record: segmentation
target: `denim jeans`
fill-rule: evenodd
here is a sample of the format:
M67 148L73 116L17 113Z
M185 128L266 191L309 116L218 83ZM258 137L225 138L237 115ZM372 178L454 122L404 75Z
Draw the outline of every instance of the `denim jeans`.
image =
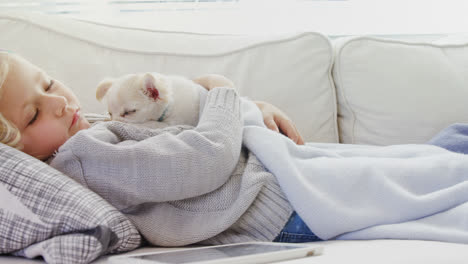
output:
M307 226L296 212L293 213L288 221L285 226L280 233L274 240L273 242L298 243L301 243L319 241L323 241L313 233Z

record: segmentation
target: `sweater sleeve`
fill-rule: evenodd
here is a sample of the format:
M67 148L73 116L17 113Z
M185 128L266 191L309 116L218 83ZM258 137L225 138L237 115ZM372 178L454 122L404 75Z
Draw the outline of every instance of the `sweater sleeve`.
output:
M226 182L232 173L239 159L242 142L242 120L239 97L233 89L223 88L215 88L208 93L203 111L198 124L194 129L187 129L177 133L163 132L153 136L149 136L143 132L139 133L135 126L116 122L104 122L99 128L91 129L93 133L82 131L70 139L59 151L73 158L76 162L68 162L57 157L61 164L62 170L67 170L66 164L76 164L77 159L81 165L82 171L75 179L99 194L119 209L148 202L159 202L179 200L203 195L218 188ZM64 171L67 175L76 174L76 166L74 166L75 173ZM124 129L129 127L133 129Z

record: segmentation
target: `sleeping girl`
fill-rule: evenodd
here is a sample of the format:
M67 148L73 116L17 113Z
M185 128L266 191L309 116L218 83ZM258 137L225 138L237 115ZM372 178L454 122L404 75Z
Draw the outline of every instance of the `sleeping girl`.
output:
M100 195L129 218L149 243L161 246L178 246L196 243L203 244L219 244L249 241L309 242L326 239L364 239L387 238L424 239L468 243L468 227L464 220L468 212L468 158L464 155L431 145L398 145L385 147L315 143L302 144L302 139L292 123L280 110L267 103L254 103L239 97L235 90L224 87L204 87L208 90L197 126L172 126L161 129L147 129L116 121L102 122L90 125L80 110L79 101L70 89L18 55L0 53L0 141L44 161ZM273 130L285 131L285 136Z

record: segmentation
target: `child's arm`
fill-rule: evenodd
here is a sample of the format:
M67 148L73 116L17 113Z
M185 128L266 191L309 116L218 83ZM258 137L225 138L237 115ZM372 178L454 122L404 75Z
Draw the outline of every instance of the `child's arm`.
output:
M242 143L242 124L239 97L233 89L217 88L210 91L207 96L205 107L197 127L183 131L163 132L155 136L147 134L149 130L140 130L130 125L118 122L107 122L91 129L77 134L65 144L51 164L77 180L102 196L119 209L147 202L158 202L178 200L199 196L215 190L225 183L232 173L238 161ZM81 167L79 175L77 175L77 167Z
M282 111L280 109L269 103L260 101L254 101L254 102L260 110L263 116L264 123L266 127L272 130L283 134L288 137L296 143L300 145L304 145L303 139L295 125L289 117ZM194 82L204 87L205 89L210 90L216 87L228 87L233 88L235 87L233 82L227 78L221 75L213 74L206 74L193 79Z

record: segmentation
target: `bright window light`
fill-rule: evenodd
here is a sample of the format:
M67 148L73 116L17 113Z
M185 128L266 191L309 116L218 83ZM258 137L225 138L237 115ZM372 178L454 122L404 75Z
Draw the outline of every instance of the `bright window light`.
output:
M318 31L328 35L377 34L440 34L468 32L468 1L464 0L132 0L31 0L0 0L0 10L4 12L21 11L36 12L70 17L102 23L162 30L190 31L214 33L273 33L305 31Z

